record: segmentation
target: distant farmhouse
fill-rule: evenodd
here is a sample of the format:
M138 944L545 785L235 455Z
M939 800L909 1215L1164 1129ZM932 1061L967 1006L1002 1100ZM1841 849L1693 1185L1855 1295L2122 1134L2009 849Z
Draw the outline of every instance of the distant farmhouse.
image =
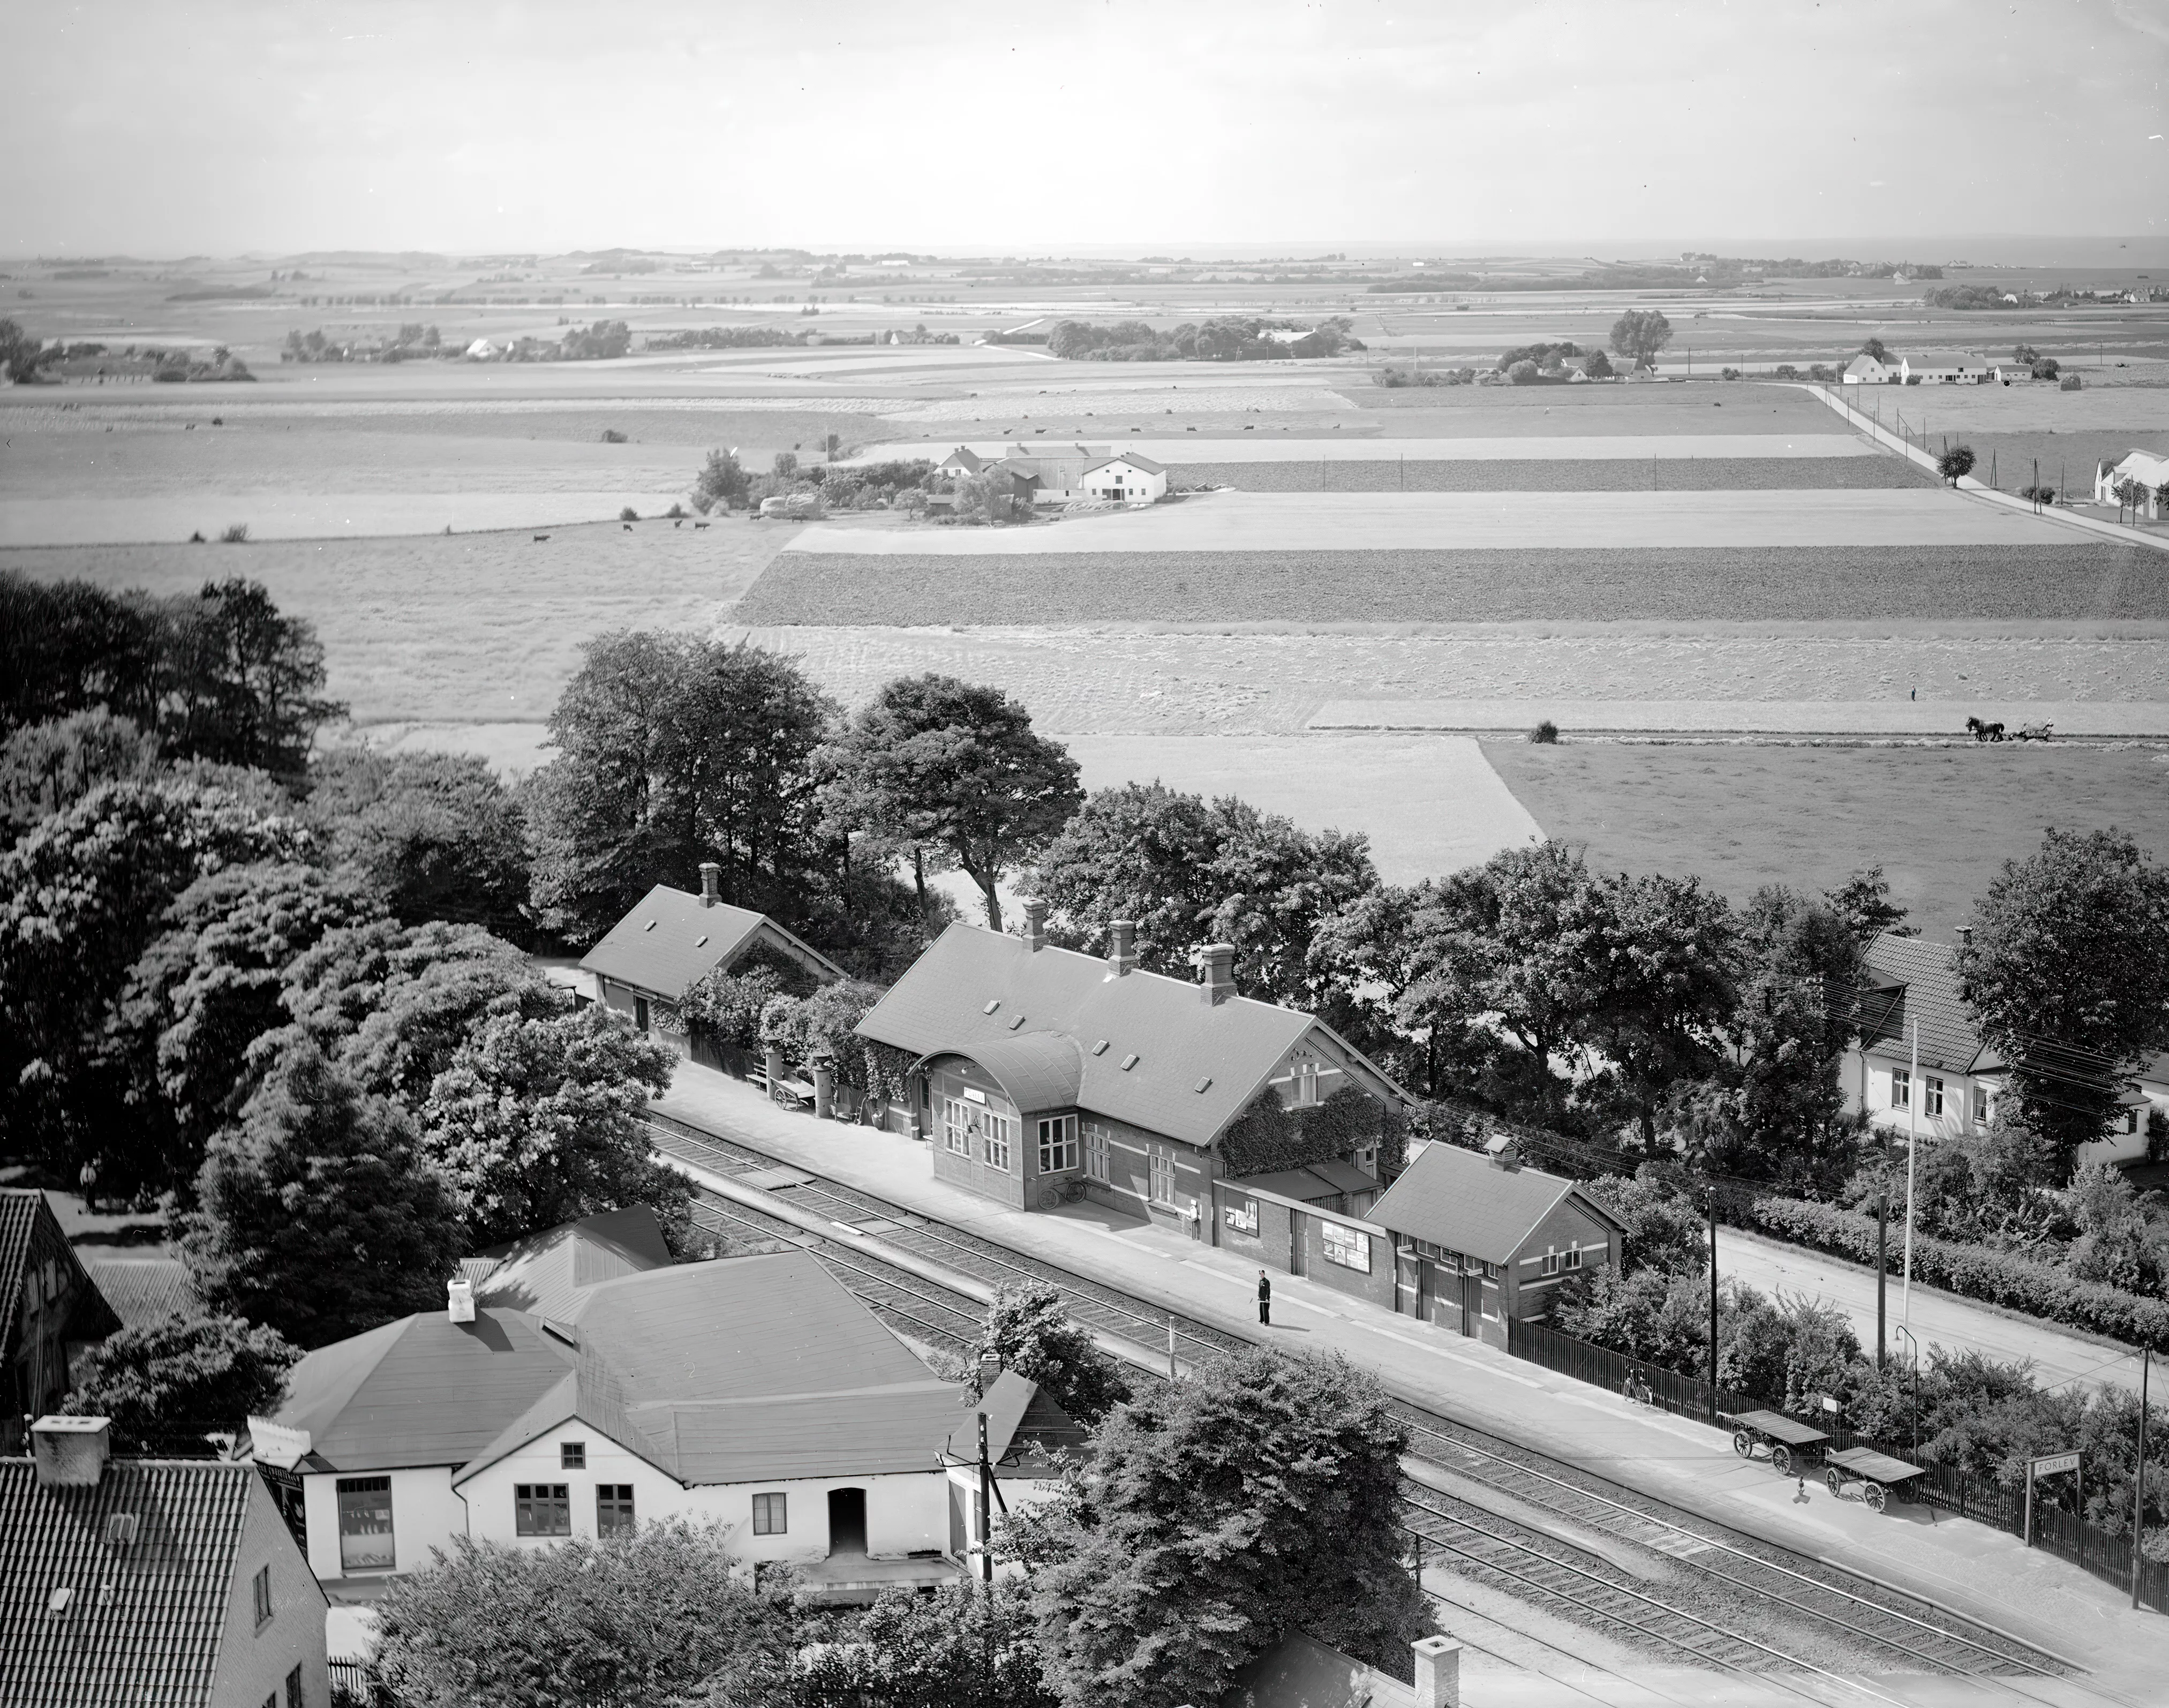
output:
M1975 355L1956 352L1933 352L1903 358L1900 368L1906 384L1956 384L1979 385L1994 382L1999 376L1996 366Z
M2136 482L2147 494L2140 508L2149 519L2159 520L2163 513L2160 493L2169 482L2169 457L2134 449L2113 464L2103 460L2097 464L2093 491L2096 502L2113 506L2121 503L2117 489L2127 482Z
M1863 351L1854 357L1843 371L1841 378L1844 384L1894 384L1901 382L1902 375L1900 366L1887 364Z
M1065 504L1079 499L1111 500L1138 504L1152 503L1166 494L1167 478L1164 467L1133 451L1115 456L1107 445L1036 444L1010 448L999 458L987 456L966 446L958 446L934 471L941 483L991 472L1009 481L1010 495L1038 506ZM946 496L937 493L930 504L935 510L947 507Z

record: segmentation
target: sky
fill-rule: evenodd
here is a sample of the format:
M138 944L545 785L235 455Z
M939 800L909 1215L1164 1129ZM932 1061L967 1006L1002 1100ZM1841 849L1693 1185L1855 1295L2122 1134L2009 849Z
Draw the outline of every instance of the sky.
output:
M1016 254L1237 244L1404 244L1418 254L1518 243L1626 254L1658 232L1721 243L1830 233L1900 248L1963 232L2169 238L2169 0L1073 0L1064 6L908 6L893 0L657 0L316 3L310 0L36 0L10 13L8 96L0 105L0 254L163 257L341 248L461 252L765 246Z

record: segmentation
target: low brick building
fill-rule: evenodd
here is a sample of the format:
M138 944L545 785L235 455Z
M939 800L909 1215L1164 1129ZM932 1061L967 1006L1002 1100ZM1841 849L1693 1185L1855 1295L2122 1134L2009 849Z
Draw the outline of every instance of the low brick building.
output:
M859 1024L860 1034L914 1057L909 1098L894 1118L929 1140L935 1177L1016 1209L1050 1208L1074 1193L1211 1240L1214 1186L1226 1173L1218 1142L1254 1098L1270 1089L1289 1108L1310 1107L1350 1086L1396 1114L1405 1101L1399 1086L1316 1017L1235 994L1231 947L1207 947L1198 984L1139 969L1127 922L1112 923L1113 948L1106 959L1053 947L1043 938L1044 908L1031 903L1021 937L952 924Z

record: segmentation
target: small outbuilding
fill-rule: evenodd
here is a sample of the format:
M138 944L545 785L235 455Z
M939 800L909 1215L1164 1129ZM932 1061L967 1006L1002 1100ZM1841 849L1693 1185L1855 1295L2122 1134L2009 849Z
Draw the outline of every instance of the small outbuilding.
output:
M1500 1134L1481 1153L1443 1142L1428 1144L1368 1212L1369 1220L1390 1232L1395 1246L1397 1310L1505 1348L1509 1318L1532 1321L1545 1316L1558 1283L1567 1275L1621 1260L1626 1229L1617 1218L1572 1180L1524 1166L1519 1141Z

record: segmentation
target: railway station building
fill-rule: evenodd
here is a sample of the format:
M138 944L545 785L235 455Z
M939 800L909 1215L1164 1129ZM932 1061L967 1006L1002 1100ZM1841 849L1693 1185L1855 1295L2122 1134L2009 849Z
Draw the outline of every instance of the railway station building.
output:
M1217 1244L1216 1193L1228 1177L1220 1140L1261 1093L1299 1111L1351 1089L1383 1113L1400 1113L1406 1096L1394 1081L1315 1017L1235 994L1231 947L1207 946L1196 983L1141 969L1128 922L1111 923L1112 948L1106 958L1054 947L1045 939L1043 904L1029 902L1022 936L952 924L859 1024L859 1034L912 1056L909 1097L891 1118L929 1142L935 1177L1015 1209L1051 1209L1080 1196ZM1341 1158L1339 1183L1308 1181L1332 1197L1378 1188L1376 1143Z

